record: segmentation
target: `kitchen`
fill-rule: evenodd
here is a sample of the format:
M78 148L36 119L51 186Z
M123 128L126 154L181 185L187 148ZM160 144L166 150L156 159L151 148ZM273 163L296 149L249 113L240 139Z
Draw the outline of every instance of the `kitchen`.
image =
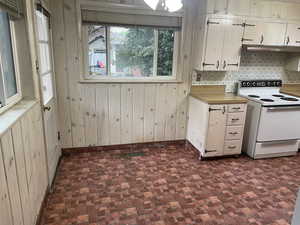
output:
M10 0L0 0L0 101L0 220L2 225L105 224L265 224L298 224L296 200L300 184L299 150L300 142L300 24L300 2L295 0L108 0Z

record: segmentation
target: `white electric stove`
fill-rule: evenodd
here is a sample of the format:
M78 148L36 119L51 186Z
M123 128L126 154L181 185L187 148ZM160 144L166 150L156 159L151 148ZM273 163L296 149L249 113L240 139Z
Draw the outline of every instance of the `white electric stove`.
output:
M282 85L282 80L242 80L239 82L238 93L239 95L250 100L248 103L244 136L243 149L249 156L255 159L262 158L285 156L295 155L298 151L300 136L300 98L280 93L280 89Z

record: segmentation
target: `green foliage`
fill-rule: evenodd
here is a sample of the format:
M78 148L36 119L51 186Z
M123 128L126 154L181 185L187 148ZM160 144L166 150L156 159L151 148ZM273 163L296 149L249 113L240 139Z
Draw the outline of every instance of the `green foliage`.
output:
M120 68L141 68L143 76L151 76L153 73L154 47L155 43L154 36L154 28L136 27L134 28L129 28L125 35L125 41L121 43L117 49L116 54L117 66ZM173 55L174 35L174 30L159 29L158 37L158 58L157 75L170 75L172 72Z
M153 29L149 28L129 28L126 33L125 42L121 43L117 51L116 56L118 63L117 65L122 68L131 67L139 67L142 71L143 75L148 76L152 73L153 68L154 46L154 33Z
M163 75L167 76L172 74L173 55L174 41L174 31L172 30L159 30L158 37L158 61L157 74L159 75Z

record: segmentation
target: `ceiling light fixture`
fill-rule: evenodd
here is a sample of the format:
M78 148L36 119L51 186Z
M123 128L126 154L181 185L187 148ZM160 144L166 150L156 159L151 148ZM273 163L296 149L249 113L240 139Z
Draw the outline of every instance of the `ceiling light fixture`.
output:
M145 3L154 10L156 10L159 3L160 1L162 8L170 12L175 12L179 10L183 7L182 0L144 0Z
M156 10L157 6L159 2L159 0L144 0L144 1L148 6L154 10Z

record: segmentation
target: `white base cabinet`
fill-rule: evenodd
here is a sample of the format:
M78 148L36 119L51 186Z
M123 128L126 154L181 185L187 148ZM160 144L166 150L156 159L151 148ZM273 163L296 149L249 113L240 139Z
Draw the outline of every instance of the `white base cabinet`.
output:
M237 155L241 153L242 142L244 129L246 110L247 104L223 104L211 105L190 96L189 99L189 113L187 137L188 141L199 151L202 157L213 157L227 155Z

